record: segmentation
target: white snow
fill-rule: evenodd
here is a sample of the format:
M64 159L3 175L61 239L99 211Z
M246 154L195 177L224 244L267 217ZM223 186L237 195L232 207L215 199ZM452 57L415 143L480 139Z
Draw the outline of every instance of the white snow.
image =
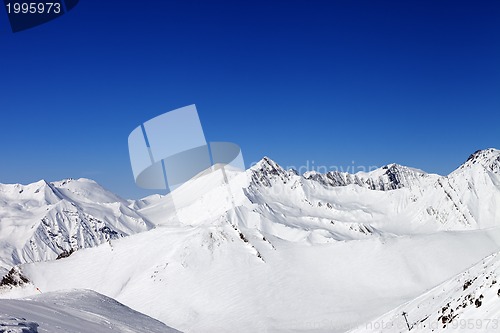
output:
M0 332L21 333L40 333L44 332L51 333L94 333L98 332L107 333L148 333L155 332L159 333L178 332L162 323L135 311L114 300L89 290L71 290L37 295L29 298L14 300L1 300L0 305Z
M0 267L6 269L20 263L54 259L64 251L74 250L93 246L103 243L108 240L151 229L153 225L134 210L128 207L130 203L107 191L93 181L86 179L75 180L69 179L59 182L49 183L42 181L27 185L13 184L6 185L0 184Z
M445 330L449 332L498 332L500 328L500 253L495 253L479 262L467 270L455 276L411 301L406 303L387 313L360 326L351 332L399 332L407 330L408 324L413 331L424 332L437 332ZM403 313L405 313L408 323L404 320Z
M68 289L91 289L180 330L188 332L343 332L378 318L395 321L399 307L392 317L379 317L403 304L417 304L413 300L500 250L500 151L491 149L477 153L461 167L447 176L430 175L415 169L394 165L361 175L324 175L309 173L305 177L283 169L269 159L264 159L245 173L227 169L228 185L220 171L201 176L183 185L167 196L152 196L139 201L116 204L116 200L92 199L92 192L78 186L60 191L66 196L77 195L87 198L78 200L95 208L95 215L101 209L103 220L108 213L115 217L125 207L141 218L156 225L154 229L107 242L99 246L78 251L67 258L56 261L29 263L20 266L21 271L32 282L19 288L3 287L0 291L1 298L17 298L36 294L38 289L45 293ZM417 312L412 305L407 311L415 321L428 312ZM442 303L429 301L429 314ZM488 307L490 315L500 316L497 307ZM6 202L17 202L21 200L12 193Z

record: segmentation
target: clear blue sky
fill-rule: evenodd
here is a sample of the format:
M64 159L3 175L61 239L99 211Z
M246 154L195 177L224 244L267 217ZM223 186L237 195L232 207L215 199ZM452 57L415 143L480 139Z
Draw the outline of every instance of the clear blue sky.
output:
M15 34L4 31L0 34L1 69L0 74L0 183L29 183L43 178L51 181L71 177L92 178L124 197L138 197L147 193L135 187L129 162L127 140L130 131L146 120L172 109L196 103L208 141L231 141L241 145L247 165L267 155L284 166L299 166L313 160L315 165L356 166L382 165L395 162L442 174L448 174L477 149L500 146L500 1L356 1L279 0L275 1L170 1L166 0L120 1L82 0L71 12L47 24ZM6 27L4 12L0 16L0 27Z

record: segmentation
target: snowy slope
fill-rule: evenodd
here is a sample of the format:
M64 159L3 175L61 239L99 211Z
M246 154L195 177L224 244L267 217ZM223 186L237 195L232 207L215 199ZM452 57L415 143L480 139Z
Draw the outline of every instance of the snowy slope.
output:
M462 166L448 176L441 176L425 173L421 171L396 165L387 166L369 173L358 173L354 175L334 173L322 175L309 173L301 177L292 171L286 171L270 160L265 159L255 166L252 172L251 189L248 196L253 202L267 204L278 214L289 216L289 210L300 211L294 215L327 218L334 221L362 223L370 228L397 234L412 234L418 232L433 232L439 230L467 230L497 226L500 221L500 151L493 149L475 152ZM339 177L350 181L339 181Z
M280 332L299 331L340 332L388 311L398 305L415 297L461 271L500 248L500 230L465 232L445 232L418 236L374 238L358 241L317 244L284 240L266 233L264 239L258 231L239 226L235 230L232 224L237 219L252 217L252 212L240 211L212 223L189 227L162 227L78 252L62 260L22 265L20 270L33 282L21 288L2 289L2 297L17 297L37 293L36 288L44 292L75 288L95 290L182 331L195 332L215 332L228 331L251 332L259 331ZM292 229L287 238L294 238Z
M358 230L353 237L363 237L373 231L400 234L441 230L457 230L483 228L495 226L500 217L498 206L500 202L500 154L498 150L489 149L476 152L456 171L445 177L394 164L388 165L368 173L351 174L334 172L323 174L309 172L301 176L292 170L286 171L267 157L242 175L238 175L238 189L228 191L219 177L205 177L200 187L200 181L188 183L176 192L176 202L169 196L153 196L132 202L126 201L105 190L93 181L83 179L62 181L49 184L43 181L28 185L0 185L0 242L2 249L0 259L6 268L16 263L52 259L64 250L95 245L112 238L147 230L152 227L148 220L161 224L181 219L194 224L194 220L216 218L235 205L249 207L248 200L257 205L261 215L275 222L297 216L307 228L312 220L312 227L327 220L338 227Z
M468 269L413 300L398 307L380 317L363 324L351 332L400 332L406 330L409 324L413 331L427 332L447 330L445 332L468 332L472 331L491 332L499 332L500 325L500 253L495 253ZM408 325L403 316L403 311L407 316Z
M156 332L160 333L179 332L160 322L133 310L109 298L89 290L74 290L69 291L50 293L39 295L25 299L13 300L3 300L0 304L0 332L21 333L40 333L44 332L51 333L93 333L97 332L134 333L145 333Z
M447 196L453 204L455 211L459 211L463 218L461 220L465 225L480 228L484 228L497 226L500 221L500 150L489 149L482 151L478 151L469 157L469 158L462 166L446 177L447 183L443 180L442 185L447 192Z
M325 185L334 186L345 186L353 184L373 190L380 190L385 191L403 188L408 188L425 185L430 180L435 179L437 175L424 173L424 171L395 164L391 164L369 172L359 172L352 174L345 172L332 171L325 174L321 174L316 172L308 172L304 174L305 178L317 181Z
M220 170L188 182L167 196L153 196L127 204L135 213L156 225L155 229L80 251L62 260L21 265L20 270L32 282L21 287L0 289L0 297L12 298L34 294L37 288L43 292L74 288L95 290L180 330L191 332L295 332L343 332L411 300L500 249L499 197L500 193L498 149L476 152L464 165L448 176L428 175L421 171L396 165L351 177L360 180L348 183L328 181L331 177L308 173L302 177L292 170L285 170L267 157L244 173L228 169L225 176L232 180L227 184Z
M69 180L51 183L43 181L27 185L14 184L10 185L0 184L0 267L7 268L20 263L53 259L65 251L75 250L100 244L110 239L114 239L150 229L153 225L128 206L128 202L107 191L93 181L87 179Z

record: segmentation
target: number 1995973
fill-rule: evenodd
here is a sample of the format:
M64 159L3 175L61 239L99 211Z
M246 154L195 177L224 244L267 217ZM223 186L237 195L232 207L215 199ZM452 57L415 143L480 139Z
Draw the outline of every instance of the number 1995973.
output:
M14 3L7 3L6 6L8 14L48 14L52 13L57 14L61 13L61 3L55 2L18 2Z

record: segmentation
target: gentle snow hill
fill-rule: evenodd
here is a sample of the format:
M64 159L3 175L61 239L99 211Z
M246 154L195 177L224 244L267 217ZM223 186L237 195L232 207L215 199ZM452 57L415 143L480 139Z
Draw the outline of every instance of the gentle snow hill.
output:
M85 179L69 180L50 183L42 181L27 185L14 184L10 185L0 184L0 267L7 269L16 264L37 261L54 259L62 253L98 245L107 241L150 229L154 226L134 210L128 207L130 203L103 188L92 180Z
M150 333L155 332L160 333L179 332L154 319L135 311L112 299L89 290L74 290L70 291L63 291L34 296L30 298L15 300L3 300L0 304L0 332L21 333L97 333Z
M364 324L351 333L370 332L399 332L407 330L407 325L402 314L405 313L412 331L425 332L438 332L442 331L451 332L498 332L500 328L500 253L495 253L470 268L411 301L402 305L380 317Z

